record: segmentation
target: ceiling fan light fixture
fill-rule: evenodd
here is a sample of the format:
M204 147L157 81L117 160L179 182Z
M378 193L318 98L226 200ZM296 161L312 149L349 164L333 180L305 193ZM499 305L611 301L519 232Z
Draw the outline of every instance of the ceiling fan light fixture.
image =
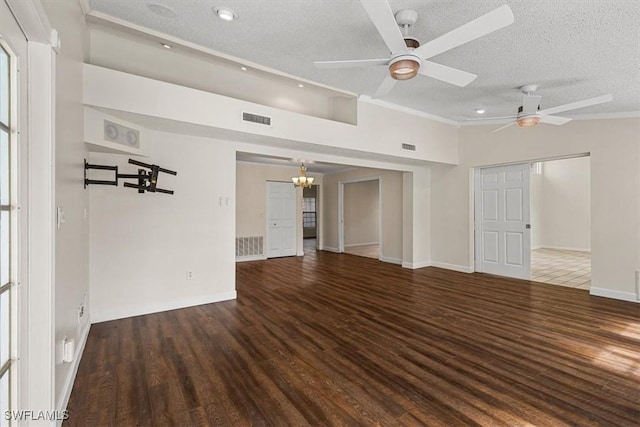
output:
M392 78L396 80L407 80L412 78L416 76L420 67L420 62L415 58L411 56L402 56L391 62L389 66L389 71Z
M526 116L518 118L517 121L518 126L523 127L531 127L537 125L540 121L540 116L538 115L529 115L531 116Z

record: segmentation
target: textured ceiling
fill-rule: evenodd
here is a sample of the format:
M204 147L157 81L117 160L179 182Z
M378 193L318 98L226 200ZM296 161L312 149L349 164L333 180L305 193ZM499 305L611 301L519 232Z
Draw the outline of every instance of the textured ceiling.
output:
M573 111L564 115L640 112L640 0L529 0L515 1L493 0L390 0L393 11L410 8L418 11L420 17L410 34L425 43L506 3L510 6L515 17L514 24L489 35L434 57L432 61L478 74L478 78L467 87L460 88L419 75L411 80L398 83L383 100L457 121L478 117L473 111L477 108L486 108L486 117L514 115L522 99L517 87L531 83L539 85L538 95L543 95L541 107L546 108L608 93L613 94L614 102ZM211 1L155 0L174 9L178 17L168 18L151 13L144 0L90 0L93 10L233 56L313 81L351 92L371 96L387 74L385 67L344 70L322 70L315 68L312 61L387 58L389 52L359 0L317 0L265 1L219 0ZM211 9L218 6L231 7L240 18L229 23L218 19Z

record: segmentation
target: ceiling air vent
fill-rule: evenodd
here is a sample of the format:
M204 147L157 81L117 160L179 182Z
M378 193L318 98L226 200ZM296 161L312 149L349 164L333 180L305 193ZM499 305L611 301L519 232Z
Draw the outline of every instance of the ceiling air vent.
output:
M416 151L416 146L412 144L402 143L402 148L403 150Z
M248 122L267 126L271 127L271 117L259 115L251 113L246 112L242 112L242 121L244 122Z

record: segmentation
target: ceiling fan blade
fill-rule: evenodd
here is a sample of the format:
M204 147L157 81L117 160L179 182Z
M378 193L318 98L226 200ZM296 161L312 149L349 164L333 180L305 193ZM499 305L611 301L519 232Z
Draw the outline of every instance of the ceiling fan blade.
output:
M399 27L395 19L392 9L387 1L374 1L360 0L363 6L385 42L391 53L402 53L409 52Z
M489 121L505 119L514 119L518 117L514 115L510 116L504 116L490 117L472 118L468 118L464 121Z
M553 114L576 109L582 108L612 101L613 98L611 94L610 94L600 96L579 101L563 105L542 110L539 111L539 114L544 115Z
M509 5L504 5L496 9L429 42L416 49L414 53L418 54L421 58L427 59L444 52L493 32L514 23L514 17Z
M387 75L387 76L380 86L378 88L373 96L374 100L376 98L380 98L388 94L394 86L397 81L397 80L393 79L390 75Z
M429 77L437 79L460 87L463 87L467 85L477 78L477 75L450 67L428 61L422 61L422 65L419 69L419 73Z
M498 132L517 123L516 121L513 121L499 128L493 130L489 133L493 133Z
M529 95L524 95L523 100L523 109L522 114L532 114L537 112L540 104L541 96Z
M384 65L386 65L389 63L389 59L372 59L368 60L357 60L335 61L317 61L313 64L318 68L325 69L351 68Z
M560 117L556 116L545 115L541 115L540 118L540 122L548 124L557 125L562 125L572 120L571 118Z

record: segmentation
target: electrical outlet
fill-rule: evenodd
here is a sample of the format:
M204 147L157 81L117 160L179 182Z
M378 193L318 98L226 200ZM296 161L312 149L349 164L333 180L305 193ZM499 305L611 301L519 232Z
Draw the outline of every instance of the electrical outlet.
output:
M188 280L192 280L194 277L193 271L191 270L187 270L186 273L186 279Z

